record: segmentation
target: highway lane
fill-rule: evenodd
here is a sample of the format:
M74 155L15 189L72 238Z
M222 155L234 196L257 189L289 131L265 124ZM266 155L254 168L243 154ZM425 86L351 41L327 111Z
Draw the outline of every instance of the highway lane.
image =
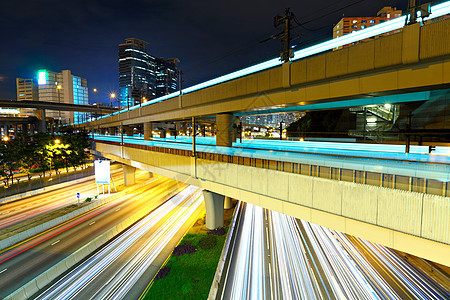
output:
M24 182L28 181L28 177L26 174L18 172L19 173L15 173L14 178L14 183L16 183L18 179L19 181L20 182ZM59 169L59 173L62 174L66 173L67 174L74 173L76 170L69 166L68 170L64 168ZM39 174L35 173L31 174L30 180L34 179L38 179L41 178L42 174L38 173ZM0 181L0 186L4 186L6 178L1 176ZM47 171L46 174L45 178L49 177L49 181L52 180L50 175ZM91 167L93 167L93 163L87 163L86 166ZM52 176L55 176L55 170L52 170Z
M151 183L121 198L98 207L71 219L42 233L6 249L0 252L0 298L9 294L33 278L39 275L50 267L63 259L83 245L132 215L138 210L144 209L150 211L162 204L170 194L178 192L182 187L179 183L162 177L156 177Z
M190 186L163 204L95 254L87 260L72 270L35 299L130 299L129 293L136 283L166 245L183 226L187 221L194 222L196 218L190 218L194 213L203 211L201 189ZM141 289L146 289L144 284Z
M220 299L425 299L450 299L450 281L444 286L433 279L420 269L411 264L391 249L332 230L249 204L243 204L243 209L237 220L235 242L231 249L232 256L226 268ZM259 255L267 250L267 254Z
M62 188L21 199L21 200L0 204L0 231L35 217L42 215L69 205L77 203L76 193L80 192L82 201L88 196L92 196L97 194L97 188L93 177L83 182L77 184L65 183ZM123 181L122 171L119 165L113 165L111 167L111 175L116 186L123 185ZM140 170L136 170L136 178L139 179L145 178L147 172Z

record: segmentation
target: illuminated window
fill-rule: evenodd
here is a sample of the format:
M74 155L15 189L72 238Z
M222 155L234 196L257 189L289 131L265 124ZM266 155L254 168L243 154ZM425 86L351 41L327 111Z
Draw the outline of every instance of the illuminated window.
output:
M353 20L352 22L353 24L357 23L357 20Z
M337 25L337 30L339 27L339 25Z
M387 14L387 18L390 18L390 14Z
M375 20L370 20L369 23L375 23Z
M361 25L361 29L364 29L366 27L363 25Z
M47 83L47 72L45 71L39 71L38 76L38 83L39 85L43 85Z

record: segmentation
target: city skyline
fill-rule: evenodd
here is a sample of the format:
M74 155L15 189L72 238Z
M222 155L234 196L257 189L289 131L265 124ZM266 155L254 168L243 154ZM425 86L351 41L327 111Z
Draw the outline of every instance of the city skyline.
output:
M272 25L273 17L277 14L282 14L285 7L289 7L301 21L315 20L304 26L317 31L309 31L303 28L294 31L295 35L302 34L302 39L293 40L294 45L302 41L306 43L331 38L332 24L336 24L343 15L374 15L383 6L390 5L405 9L405 1L378 1L365 6L363 1L342 10L338 9L356 2L349 1L320 1L313 4L300 5L292 0L255 6L253 2L246 3L239 7L235 4L221 5L217 4L205 6L180 4L176 6L167 3L145 4L135 3L125 8L121 18L114 18L122 11L118 3L114 2L108 7L97 4L90 4L84 7L82 3L76 5L71 9L58 5L50 6L46 4L37 5L30 3L26 15L19 15L7 4L2 4L0 22L6 33L5 38L11 40L19 33L21 37L11 48L1 50L2 57L11 57L0 64L0 98L14 100L15 96L15 77L28 78L40 69L70 69L90 82L89 96L92 101L109 102L109 93L118 91L117 45L128 37L135 37L149 42L148 51L157 56L166 58L177 57L181 62L180 68L183 72L183 88L275 56L280 52L281 43L276 40L263 43L258 42L279 31ZM134 4L142 6L142 10L129 17L126 13ZM50 24L61 20L61 16L66 16L66 22L59 28L53 28ZM157 25L165 30L152 31L144 29ZM31 21L38 19L34 26L25 28ZM97 88L99 96L93 93L93 88ZM142 22L149 26L137 26ZM242 50L230 55L236 49ZM325 17L319 18L328 13L332 13ZM40 12L43 18L37 18Z

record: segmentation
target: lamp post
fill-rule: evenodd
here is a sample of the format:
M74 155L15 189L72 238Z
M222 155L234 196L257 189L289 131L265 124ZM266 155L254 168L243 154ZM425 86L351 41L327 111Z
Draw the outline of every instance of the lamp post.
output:
M116 96L115 93L111 93L110 96L110 100L111 110L111 114L113 110L112 111L113 106L113 102Z
M99 100L98 97L98 91L95 87L93 90L93 91L96 95L97 101L97 104Z
M51 176L52 178L52 160L50 160L50 177L49 181L53 180L52 179ZM59 145L61 141L59 139L55 139L54 142L54 143L58 145L58 143Z
M58 102L59 104L61 103L60 98L60 91L62 87L61 85L57 85L58 98ZM61 112L59 108L58 112L59 116L58 121L58 133L60 130L61 116Z
M99 99L98 92L97 88L94 88L93 91L96 95L97 100L96 105L97 103L97 109L98 107ZM94 117L93 118L91 113L91 120L92 118L96 119L97 118L98 110L96 115L96 113L94 113Z
M282 135L283 131L283 123L284 123L286 122L282 121L280 123L280 139L281 141L283 139Z

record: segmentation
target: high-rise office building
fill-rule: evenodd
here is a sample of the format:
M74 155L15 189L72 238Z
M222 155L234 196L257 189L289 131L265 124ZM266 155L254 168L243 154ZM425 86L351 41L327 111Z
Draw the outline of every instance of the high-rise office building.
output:
M70 70L64 70L60 73L47 70L40 70L37 75L37 80L33 79L25 79L17 78L17 93L18 101L25 100L44 101L49 102L87 105L89 104L88 95L87 80L72 74ZM53 118L56 120L61 120L61 123L83 122L87 120L87 113L48 110L46 113L46 117Z
M38 101L38 88L37 81L33 79L28 79L16 78L17 94L17 100L20 101Z
M119 45L119 102L121 107L131 106L177 91L178 87L178 59L164 59L153 56L147 52L145 48L147 42L134 38L128 38L125 43Z
M396 8L388 7L383 7L377 14L377 16L369 17L344 17L334 26L333 31L333 38L335 38L358 31L389 20L402 16L402 11ZM398 31L394 31L382 35L392 34ZM356 43L363 42L369 39L367 39ZM350 44L342 46L345 47L350 45ZM336 49L342 48L341 46Z
M17 101L38 101L39 99L37 80L35 79L28 79L16 78L17 96ZM35 109L27 108L22 108L19 112L24 113L30 115L34 115L35 113Z

